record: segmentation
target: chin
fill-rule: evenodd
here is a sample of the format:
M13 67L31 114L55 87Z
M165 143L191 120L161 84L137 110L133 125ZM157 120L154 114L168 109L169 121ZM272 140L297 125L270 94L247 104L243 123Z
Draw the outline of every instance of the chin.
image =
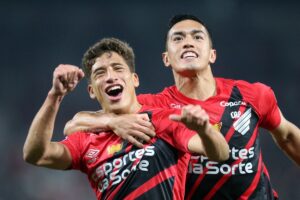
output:
M182 76L187 77L192 77L196 76L197 72L197 70L189 69L186 69L182 70L178 72L176 73L178 73Z
M127 114L128 113L128 109L124 106L120 105L116 106L114 106L110 108L110 112L116 114Z

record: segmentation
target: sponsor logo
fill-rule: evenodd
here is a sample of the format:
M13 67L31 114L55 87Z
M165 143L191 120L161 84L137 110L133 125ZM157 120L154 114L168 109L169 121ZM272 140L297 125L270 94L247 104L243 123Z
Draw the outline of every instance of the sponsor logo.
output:
M150 165L149 161L145 159L141 160L142 158L155 156L154 146L148 146L143 149L139 149L134 151L131 151L122 157L113 159L113 160L105 163L96 168L93 173L91 177L93 181L97 184L100 192L104 192L107 188L120 183L122 181L128 177L128 175L134 171L138 170L147 172Z
M241 111L234 111L230 113L230 115L232 119L236 119L240 117L241 115Z
M119 144L114 144L107 147L107 152L109 155L113 155L115 153L119 152L122 148L123 144L121 143Z
M236 120L233 124L234 129L241 134L244 135L249 131L250 127L251 110L251 108L247 109L243 114L243 115L240 116L238 120Z
M85 155L87 157L87 161L88 163L92 163L96 161L97 157L98 153L99 155L100 150L96 149L89 149Z
M242 105L246 106L247 105L246 102L242 101L237 101L231 102L221 101L220 104L220 106L225 107L229 107L227 106L232 107Z
M182 107L182 105L174 103L171 103L170 106L170 108L181 109Z
M221 174L225 175L230 174L232 175L249 174L253 173L253 164L250 162L242 163L242 162L235 164L220 163L213 161L209 161L207 157L203 156L192 156L191 159L189 166L188 172L194 174L203 174L204 172L204 168L208 168L206 174ZM242 148L244 149L236 149L234 146L230 151L230 158L234 160L242 159L244 160L253 158L255 154L254 153L254 147L252 147L248 149Z

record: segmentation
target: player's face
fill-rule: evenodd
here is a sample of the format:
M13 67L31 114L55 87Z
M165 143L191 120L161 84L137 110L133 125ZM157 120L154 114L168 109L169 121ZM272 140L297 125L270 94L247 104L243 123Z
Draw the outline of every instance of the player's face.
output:
M95 63L92 67L91 74L91 82L88 87L91 98L97 98L102 107L105 112L112 112L117 114L124 113L130 113L134 106L136 98L135 88L139 85L139 82L137 74L131 72L128 66L122 57L118 54L114 52L108 52L110 53L105 53L101 56L97 58Z
M191 20L184 20L176 24L169 30L167 42L167 51L163 53L163 59L166 66L171 66L174 71L184 76L195 76L199 72L206 69L210 64L215 62L216 56L216 50L212 49L210 43L209 36L206 29L203 25L198 22Z

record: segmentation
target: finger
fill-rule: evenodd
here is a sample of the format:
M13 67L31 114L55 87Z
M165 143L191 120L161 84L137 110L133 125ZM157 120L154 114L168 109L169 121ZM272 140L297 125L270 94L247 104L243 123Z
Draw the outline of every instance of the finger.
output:
M67 77L68 81L67 80L68 84L68 89L70 89L70 90L74 87L75 83L74 77L75 75L75 71L71 71L67 73Z
M133 137L132 136L128 136L127 140L126 138L127 141L135 146L140 147L138 148L143 148L143 144Z
M76 77L77 75L77 81L79 82L85 75L83 71L81 70L83 69L79 69L77 72Z
M140 141L143 141L148 142L152 139L150 137L143 132L137 131L132 131L131 134L133 137Z
M169 119L173 121L180 122L182 121L182 119L181 115L174 114L170 114L172 115L169 115Z
M58 77L63 86L66 88L68 87L68 74L64 71L66 70L61 70L58 75Z
M154 128L152 124L152 123L145 121L140 121L138 124L134 125L133 129L137 131L142 132L144 134L149 136L150 137L154 137L156 134L154 130Z

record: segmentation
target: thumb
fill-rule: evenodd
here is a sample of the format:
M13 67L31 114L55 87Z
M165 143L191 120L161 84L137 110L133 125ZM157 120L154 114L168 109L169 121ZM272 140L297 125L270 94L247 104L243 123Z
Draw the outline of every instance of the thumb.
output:
M181 120L181 115L172 114L168 116L170 117L169 118L170 120L180 122Z
M81 80L85 75L83 71L81 70L83 69L80 69L77 75L78 80Z

